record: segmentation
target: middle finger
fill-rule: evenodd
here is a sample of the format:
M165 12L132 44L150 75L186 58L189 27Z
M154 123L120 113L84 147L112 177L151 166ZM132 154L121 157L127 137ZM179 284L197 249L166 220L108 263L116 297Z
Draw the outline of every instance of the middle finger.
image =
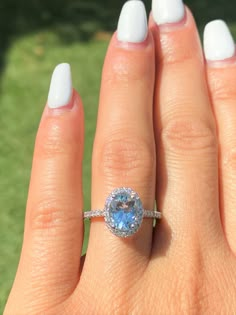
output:
M211 108L205 73L205 68L201 45L195 23L190 11L184 8L183 1L178 1L178 6L183 6L178 12L183 12L181 21L175 22L160 19L161 15L156 6L161 1L153 0L153 17L159 25L158 28L152 20L151 24L157 48L157 60L159 75L156 88L155 109L156 135L158 150L158 156L157 169L158 179L157 199L172 233L172 240L171 253L182 253L182 249L192 255L192 250L197 248L196 243L201 248L206 248L208 243L215 244L217 238L219 244L222 234L219 212L218 173L218 151L214 117ZM161 230L164 226L163 224L156 233L157 247L161 246Z

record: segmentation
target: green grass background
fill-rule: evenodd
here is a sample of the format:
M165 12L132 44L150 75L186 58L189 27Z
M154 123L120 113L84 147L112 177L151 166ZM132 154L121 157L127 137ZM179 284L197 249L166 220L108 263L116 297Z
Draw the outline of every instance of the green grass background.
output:
M86 40L77 29L70 25L62 31L67 34L62 38L59 23L55 27L51 25L30 29L25 20L22 29L27 31L19 33L13 32L4 47L4 56L1 50L0 55L2 62L0 77L1 84L0 89L0 313L2 313L11 286L14 279L21 248L23 231L24 214L31 167L31 163L35 137L41 114L46 100L51 74L55 65L61 62L69 62L73 70L74 87L80 92L84 102L86 125L86 135L83 178L84 182L85 209L90 209L91 168L90 170L92 146L95 129L101 72L104 58L108 42L103 33L94 37L98 30L109 30L115 23L110 23L108 28L101 23L102 18L98 23L85 24L84 29L92 36L87 36ZM236 36L236 27L231 16L230 26ZM199 12L197 19L201 22L207 16L202 17ZM88 231L87 226L84 250L86 246ZM203 24L199 22L199 26L202 31ZM226 5L222 2L222 11ZM95 27L96 33L92 31Z

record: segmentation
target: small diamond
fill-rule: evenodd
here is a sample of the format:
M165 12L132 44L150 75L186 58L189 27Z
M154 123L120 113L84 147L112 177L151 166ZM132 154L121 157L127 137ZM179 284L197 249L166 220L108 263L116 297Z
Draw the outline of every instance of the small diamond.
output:
M125 237L130 236L137 232L140 227L142 223L143 217L143 212L144 214L142 203L137 193L132 190L133 189L127 188L120 188L113 191L108 197L106 201L105 208L105 220L108 227L114 234L118 236Z

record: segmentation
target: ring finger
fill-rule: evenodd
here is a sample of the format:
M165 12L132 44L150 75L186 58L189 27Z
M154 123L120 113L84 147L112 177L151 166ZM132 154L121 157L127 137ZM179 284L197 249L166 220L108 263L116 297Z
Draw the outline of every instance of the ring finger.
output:
M93 151L92 209L103 209L106 198L115 187L130 187L138 193L145 209L153 209L155 196L155 147L153 127L153 114L154 64L154 47L152 36L148 33L146 13L143 3L139 1L128 1L123 7L118 26L118 31L111 41L106 58L103 71L100 101L97 128ZM103 283L102 297L105 292L117 292L116 303L119 303L119 297L120 293L115 288L121 288L123 292L127 292L145 269L149 260L152 241L152 220L144 220L140 231L130 238L123 240L110 232L105 225L104 220L94 219L91 224L90 239L84 267L80 283L80 287L87 287L86 282L93 274L97 274L92 287ZM96 299L103 298L96 292ZM110 273L109 278L106 273Z

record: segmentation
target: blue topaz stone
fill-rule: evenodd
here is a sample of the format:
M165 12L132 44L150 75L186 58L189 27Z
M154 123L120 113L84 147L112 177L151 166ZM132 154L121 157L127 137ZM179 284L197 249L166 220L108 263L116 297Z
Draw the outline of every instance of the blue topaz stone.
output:
M142 223L144 214L143 206L140 198L137 193L130 188L118 188L113 191L108 197L105 204L105 219L107 226L116 236L123 237L127 237L132 235L136 233L139 229Z

